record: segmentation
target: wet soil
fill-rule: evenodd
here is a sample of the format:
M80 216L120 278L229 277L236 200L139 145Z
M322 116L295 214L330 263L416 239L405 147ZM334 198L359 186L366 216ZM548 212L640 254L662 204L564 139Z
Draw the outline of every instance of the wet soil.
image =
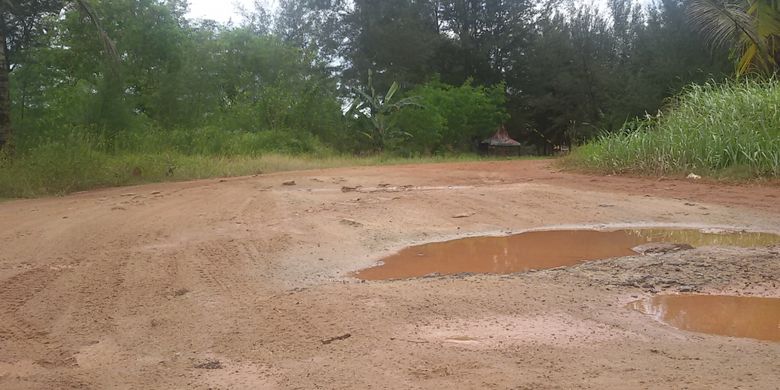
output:
M638 225L683 228L734 228L777 233L780 229L780 188L774 185L726 186L680 180L603 177L561 173L544 161L444 164L326 170L103 190L57 198L0 203L0 209L0 381L1 389L139 388L148 389L446 388L545 389L776 389L780 343L689 332L671 327L625 306L658 294L689 293L780 298L780 248L774 245L757 248L714 247L590 262L570 267L509 275L464 275L397 281L360 281L348 275L407 247L422 243L488 235L506 235L540 228L565 229L581 225L612 231Z
M780 342L780 298L769 298L711 295L660 295L650 299L633 302L629 306L633 309L651 316L657 320L683 330L734 337L752 338L753 339Z
M411 278L423 276L454 275L465 273L505 274L575 265L589 261L666 251L674 251L704 246L729 246L748 247L763 246L780 243L780 235L764 233L667 229L633 229L614 231L572 230L534 231L510 236L494 237L476 237L414 246L382 260L380 265L357 272L354 277L364 280L390 280ZM654 243L672 244L665 246L651 245Z

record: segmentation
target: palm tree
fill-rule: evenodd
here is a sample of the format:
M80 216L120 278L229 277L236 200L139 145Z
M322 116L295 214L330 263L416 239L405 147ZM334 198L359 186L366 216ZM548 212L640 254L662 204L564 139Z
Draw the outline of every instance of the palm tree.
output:
M10 64L7 56L6 35L5 26L0 23L0 42L2 46L0 50L0 149L6 149L11 143L13 134L10 107ZM103 45L104 51L109 63L109 71L111 80L118 80L119 58L115 45L103 28L95 11L88 0L63 1L57 5L58 10L73 4L79 8L87 17L94 26ZM20 8L22 1L18 0L0 0L0 12L12 14ZM42 11L26 4L37 13Z
M735 59L737 75L741 75L752 72L770 75L777 73L780 62L780 1L776 0L690 0L688 11L691 21L714 46L730 46Z

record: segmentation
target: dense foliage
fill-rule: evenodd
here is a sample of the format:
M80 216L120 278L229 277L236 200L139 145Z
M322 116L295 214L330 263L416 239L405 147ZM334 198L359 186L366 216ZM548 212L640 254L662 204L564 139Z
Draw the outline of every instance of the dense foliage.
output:
M344 102L356 88L366 87L368 74L373 71L376 89L385 91L396 81L406 96L424 95L425 107L400 115L406 138L390 142L405 151L424 152L470 149L472 137L482 137L494 130L498 123L509 119L509 130L515 137L545 149L591 136L596 128L617 129L628 118L657 111L663 101L689 83L722 77L731 70L725 53L711 51L689 27L682 1L667 0L646 8L629 0L612 0L608 11L572 2L427 0L283 1L274 18L264 9L249 10L242 25L226 25L185 19L187 2L154 0L92 1L106 34L114 41L120 60L119 80L109 78L102 42L80 7L65 7L63 17L58 13L64 2L26 1L23 11L31 16L29 37L19 35L26 25L15 22L9 36L13 111L20 149L26 150L28 138L40 143L40 135L78 126L113 133L142 128L181 129L211 127L230 132L273 131L294 139L312 136L337 149L371 147L365 142L344 142L365 132L357 118L342 115ZM489 92L491 105L475 101L466 84L478 90L474 96ZM461 108L475 106L470 117Z
M687 84L726 79L734 70L727 47L710 46L692 27L691 16L683 0L664 0L648 5L637 0L610 0L605 8L564 0L284 0L272 11L259 6L245 11L237 24L187 19L187 0L0 0L0 40L5 44L0 56L0 92L10 92L10 99L0 98L0 118L14 122L0 122L0 143L13 133L14 148L4 148L0 169L72 157L74 171L93 156L95 165L112 165L111 157L148 153L172 159L199 156L221 157L258 156L267 152L323 155L333 153L421 156L468 152L503 123L514 138L545 154L558 145L576 144L595 136L600 130L617 131L631 118L654 113ZM361 97L370 103L349 111L349 102ZM157 175L168 174L168 163L153 167ZM130 166L114 176L126 177L136 171Z

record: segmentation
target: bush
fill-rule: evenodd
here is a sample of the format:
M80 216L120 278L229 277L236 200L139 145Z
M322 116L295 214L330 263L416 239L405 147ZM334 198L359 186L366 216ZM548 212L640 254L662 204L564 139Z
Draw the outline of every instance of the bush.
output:
M421 108L407 108L394 114L392 119L402 132L408 135L405 139L396 140L394 149L406 153L428 154L455 151L466 151L472 148L474 140L481 140L493 134L499 126L508 119L505 109L505 88L502 83L492 87L477 87L468 82L458 87L451 86L437 82L431 82L407 92L407 96L416 96Z
M667 174L696 172L700 174L716 174L729 176L780 177L780 85L777 80L761 82L748 80L719 84L710 83L699 86L691 86L672 102L666 111L657 116L632 123L619 132L604 135L575 151L569 162L582 167L617 173L624 172Z

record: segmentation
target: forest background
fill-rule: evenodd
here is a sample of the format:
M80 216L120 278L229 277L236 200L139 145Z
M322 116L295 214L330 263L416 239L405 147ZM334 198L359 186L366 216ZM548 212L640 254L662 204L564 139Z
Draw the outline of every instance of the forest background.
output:
M0 194L19 196L160 179L201 177L216 174L247 173L245 167L201 171L209 164L273 154L317 156L365 155L391 157L448 156L473 152L477 143L505 125L512 137L524 143L528 154L547 154L560 145L578 145L598 135L626 130L636 118L653 116L688 85L733 79L735 65L729 47L713 45L693 26L685 1L665 0L648 3L631 0L609 0L604 8L575 1L545 0L282 0L271 12L258 3L234 23L187 19L188 3L184 0L1 1L7 2L0 21L10 88L10 119L0 142L6 142L0 177L7 189ZM213 160L196 163L196 156Z

